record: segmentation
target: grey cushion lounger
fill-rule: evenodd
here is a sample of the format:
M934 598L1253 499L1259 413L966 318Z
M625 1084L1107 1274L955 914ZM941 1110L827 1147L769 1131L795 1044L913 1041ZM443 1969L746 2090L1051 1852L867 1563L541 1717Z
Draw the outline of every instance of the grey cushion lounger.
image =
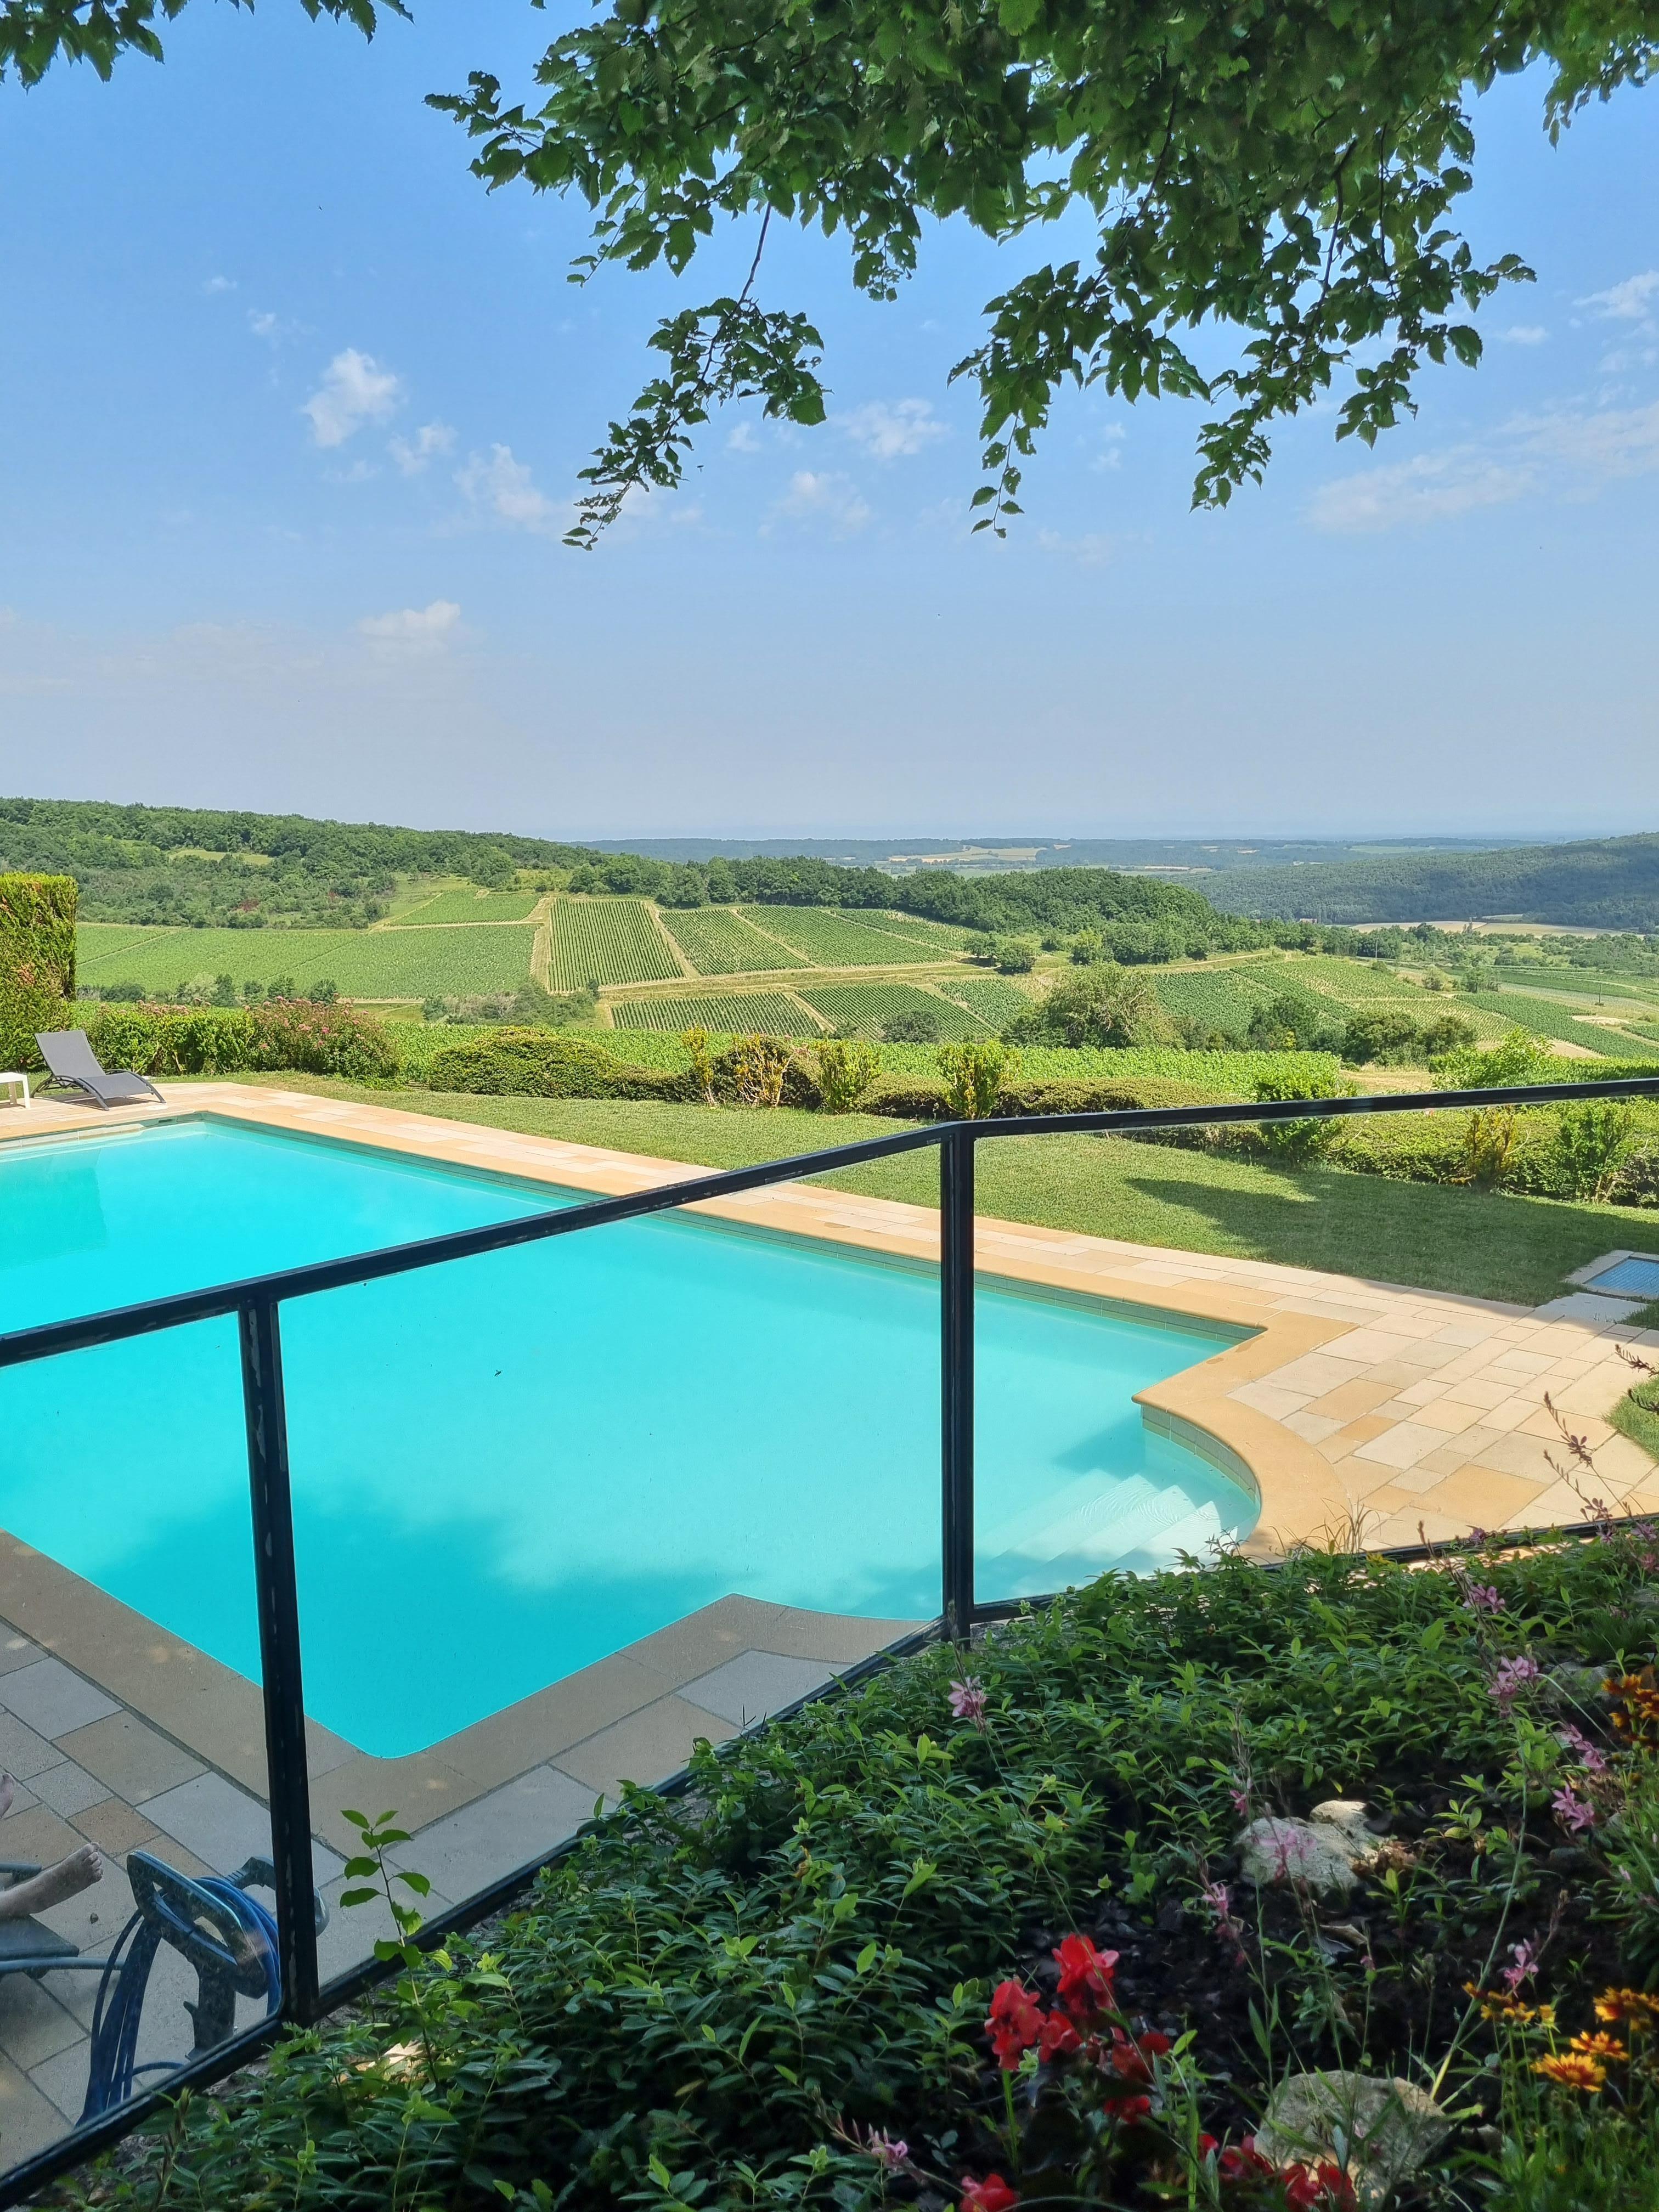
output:
M117 1103L152 1100L164 1103L161 1094L147 1078L130 1072L106 1072L93 1052L85 1032L78 1030L64 1032L37 1033L35 1041L49 1069L49 1086L82 1091L106 1109Z

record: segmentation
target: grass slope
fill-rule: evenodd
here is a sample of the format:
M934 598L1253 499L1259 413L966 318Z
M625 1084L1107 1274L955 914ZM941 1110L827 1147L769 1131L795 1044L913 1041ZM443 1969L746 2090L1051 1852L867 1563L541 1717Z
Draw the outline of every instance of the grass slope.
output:
M228 973L238 986L249 980L268 986L279 976L291 978L302 991L321 978L333 981L344 996L371 1000L512 991L528 978L535 931L520 925L494 925L441 930L145 929L83 924L78 933L79 980L100 986L133 980L152 993L170 994L183 981Z
M1322 1169L1290 1171L1251 1162L1084 1135L997 1139L979 1150L977 1210L987 1215L1157 1246L1264 1260L1531 1305L1559 1295L1569 1273L1607 1250L1652 1242L1653 1216L1616 1207L1511 1198ZM711 1167L736 1167L894 1131L892 1120L607 1101L556 1101L366 1090L323 1079L283 1074L271 1083L490 1127L513 1129ZM937 1204L937 1162L931 1152L872 1164L827 1178L834 1186L930 1206Z

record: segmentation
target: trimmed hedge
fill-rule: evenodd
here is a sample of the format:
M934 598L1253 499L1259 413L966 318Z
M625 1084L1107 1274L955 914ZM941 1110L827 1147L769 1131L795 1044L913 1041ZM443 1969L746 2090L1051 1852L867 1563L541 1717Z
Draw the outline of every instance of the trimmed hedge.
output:
M387 1081L398 1074L401 1062L396 1041L386 1027L348 1005L277 1000L258 1007L180 1009L105 1003L87 1023L89 1042L103 1065L155 1077L289 1071L337 1076L362 1082Z
M64 1027L76 990L76 929L77 885L72 876L0 875L0 1066L33 1072L42 1064L33 1041L36 1032Z
M685 1100L689 1092L685 1075L625 1064L598 1043L538 1030L507 1028L494 1036L459 1043L440 1051L429 1063L425 1081L433 1091L497 1095L523 1095L561 1098L622 1098Z

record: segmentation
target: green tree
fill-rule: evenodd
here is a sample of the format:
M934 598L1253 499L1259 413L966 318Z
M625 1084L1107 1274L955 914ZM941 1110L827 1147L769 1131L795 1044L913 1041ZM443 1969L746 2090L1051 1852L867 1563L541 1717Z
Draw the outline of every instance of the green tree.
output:
M1011 1041L1074 1047L1121 1047L1169 1043L1176 1033L1150 980L1107 962L1063 973L1043 1000L1016 1016L1004 1033Z

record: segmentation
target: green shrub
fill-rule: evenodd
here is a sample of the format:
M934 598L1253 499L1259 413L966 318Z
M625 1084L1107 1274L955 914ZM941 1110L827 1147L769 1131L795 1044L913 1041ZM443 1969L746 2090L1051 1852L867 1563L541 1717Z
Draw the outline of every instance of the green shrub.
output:
M426 1073L432 1091L556 1097L684 1099L689 1087L684 1074L628 1066L599 1044L539 1030L505 1029L495 1036L448 1047L435 1054Z
M398 1074L401 1061L394 1037L384 1025L346 1004L316 1005L307 1001L283 1001L252 1008L178 1007L105 1003L88 1023L88 1040L103 1065L157 1077L167 1075L229 1075L244 1073L290 1071L336 1076L358 1081L385 1081Z
M319 1003L291 1000L268 1003L248 1010L253 1032L252 1067L262 1070L288 1069L368 1082L390 1081L401 1072L401 1054L392 1030L343 1001Z
M1018 1054L1000 1040L988 1039L945 1044L939 1048L937 1057L948 1112L955 1119L981 1119L994 1115L1004 1081L1018 1073Z
M1574 1071L1559 1058L1551 1054L1537 1037L1523 1028L1513 1027L1498 1046L1486 1051L1468 1047L1434 1060L1431 1069L1437 1089L1447 1090L1513 1087L1574 1080Z
M1409 1012L1393 1008L1350 1014L1341 1044L1342 1058L1350 1064L1415 1065L1475 1046L1477 1033L1474 1024L1456 1014L1433 1015L1421 1023Z
M1261 1140L1269 1152L1294 1163L1310 1159L1328 1150L1337 1124L1332 1120L1311 1118L1262 1123L1261 1129ZM1261 1103L1328 1098L1342 1096L1344 1088L1334 1074L1306 1068L1263 1071L1255 1079L1255 1097Z
M1631 1153L1620 1168L1607 1194L1613 1203L1639 1207L1659 1207L1659 1145L1643 1145Z
M866 1042L826 1038L813 1048L819 1091L825 1112L838 1114L852 1110L879 1073L879 1057Z
M885 1077L872 1085L859 1102L862 1113L918 1121L945 1119L951 1113L943 1087L939 1082L921 1077L900 1074Z
M1565 1182L1571 1196L1598 1200L1604 1197L1633 1145L1637 1124L1635 1109L1628 1100L1589 1100L1564 1105L1558 1115L1555 1148Z
M35 1033L69 1026L76 993L76 921L77 887L73 877L0 874L0 1066L30 1072L42 1066L33 1039Z
M1174 1042L1175 1028L1147 976L1129 973L1114 962L1083 963L1058 981L1044 999L1017 1014L1004 1032L1008 1041L1068 1047L1117 1048L1164 1045Z

